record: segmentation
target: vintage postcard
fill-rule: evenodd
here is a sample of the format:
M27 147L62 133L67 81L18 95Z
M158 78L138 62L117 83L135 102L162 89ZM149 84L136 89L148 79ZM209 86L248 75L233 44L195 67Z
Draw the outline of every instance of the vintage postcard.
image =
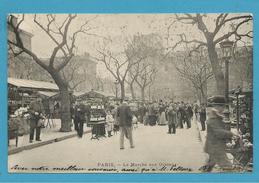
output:
M8 173L14 173L195 173L253 173L253 15L249 13L187 13L119 14L8 14L6 18L8 58Z

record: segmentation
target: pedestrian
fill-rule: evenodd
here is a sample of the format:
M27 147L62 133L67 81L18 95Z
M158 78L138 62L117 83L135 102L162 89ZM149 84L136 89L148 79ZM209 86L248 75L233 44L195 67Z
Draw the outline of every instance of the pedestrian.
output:
M223 120L223 116L222 114L225 107L225 100L223 96L215 96L208 99L208 111L207 130L207 134L204 151L209 154L209 159L204 169L204 171L208 172L212 171L213 167L217 164L221 169L225 170L229 170L233 167L232 166L231 162L227 158L225 149L227 140L231 139L234 134L230 131L225 129L225 126Z
M155 104L151 103L149 106L148 113L148 123L151 127L152 126L156 125L157 115L156 113Z
M193 115L193 111L191 106L192 105L188 104L186 110L186 116L187 124L187 128L191 128L191 123Z
M176 132L177 115L176 106L172 104L171 104L168 109L168 129L169 127L168 133L171 134L171 133L175 134ZM173 128L173 132L172 130Z
M141 103L141 107L139 109L139 119L140 123L143 123L143 119L147 110L144 103Z
M162 103L162 101L161 99L159 106L159 116L158 125L166 125L166 118L165 114L166 108L165 104Z
M116 103L111 112L112 115L114 119L114 126L113 130L114 134L118 134L117 133L119 130L119 124L117 116L117 110L119 105L117 104L119 103Z
M44 109L43 105L41 101L41 98L36 98L35 100L31 102L29 107L30 119L30 131L29 142L32 143L34 139L34 133L36 130L36 141L41 141L40 137L41 133L41 129L44 124L43 123Z
M134 129L138 128L138 122L139 122L137 117L135 117L137 116L133 114L132 122Z
M194 109L196 120L198 120L199 109L199 105L196 103L194 107Z
M144 126L147 126L149 122L149 117L148 112L146 112L143 118L143 122Z
M178 112L178 116L179 122L178 120L179 124L178 122L179 128L183 129L181 128L183 128L183 124L185 119L185 113L184 104L182 101L179 105Z
M86 123L88 116L90 112L86 106L81 102L77 102L76 106L75 107L74 114L75 112L74 117L75 118L74 121L75 129L77 132L79 138L82 138L84 129L83 130L84 124L85 123Z
M120 131L120 148L121 150L124 149L124 136L128 137L130 143L130 147L133 148L134 148L133 142L132 127L132 112L126 101L123 101L121 105L118 107L117 111L117 115L119 123Z
M206 122L206 109L205 104L202 103L200 109L200 119L202 130L203 131L207 130L206 129L205 120Z
M113 131L114 123L114 119L112 115L110 110L108 110L106 116L106 118L107 128L106 128L108 133L108 137L111 137L112 136L111 132Z

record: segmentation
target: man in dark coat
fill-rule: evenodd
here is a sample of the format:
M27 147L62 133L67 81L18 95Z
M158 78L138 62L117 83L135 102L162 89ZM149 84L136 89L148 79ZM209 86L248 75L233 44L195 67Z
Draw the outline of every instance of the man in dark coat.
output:
M124 149L124 136L125 136L129 139L130 143L130 147L133 148L134 148L133 142L132 129L132 112L130 108L124 100L121 105L118 107L117 112L117 118L119 123L120 133L120 149Z
M89 115L89 109L82 103L80 102L76 104L74 111L74 121L75 129L77 132L79 138L82 138L83 134L83 131L84 123L86 123Z
M227 158L225 149L226 145L226 141L230 139L234 134L230 131L225 129L225 127L222 114L225 107L225 100L223 96L215 96L211 98L210 99L208 107L209 113L209 114L207 122L207 134L204 151L209 154L209 160L206 166L205 172L206 171L210 172L216 164L221 168L224 170L229 170L232 166L231 162Z
M179 121L179 127L182 128L183 128L183 124L185 120L185 115L184 104L182 101L179 105L178 111Z
M199 108L198 104L195 104L194 109L196 120L198 120Z
M41 131L41 124L39 124L39 121L43 119L44 107L41 101L41 98L37 98L37 99L31 102L29 107L30 119L30 137L29 142L32 143L34 138L34 133L36 129L36 141L41 141L40 137Z
M146 107L145 107L144 103L141 103L141 105L139 109L139 117L140 123L143 123L143 119L147 111Z
M167 116L168 114L168 125L169 129L168 133L171 134L171 133L175 134L176 132L177 114L176 107L176 106L172 104L171 104L168 109ZM173 132L172 130L173 128Z
M189 103L186 108L187 120L187 128L191 128L191 123L193 115L193 111L191 106Z
M202 131L205 131L206 129L205 123L206 119L206 108L204 104L201 104L200 113L200 120L202 128Z

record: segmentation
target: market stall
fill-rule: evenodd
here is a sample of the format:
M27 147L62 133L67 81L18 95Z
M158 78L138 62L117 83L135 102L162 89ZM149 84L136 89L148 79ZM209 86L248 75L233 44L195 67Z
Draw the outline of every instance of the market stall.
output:
M92 90L89 92L87 92L77 97L77 100L82 102L86 105L90 106L90 118L88 123L86 124L91 127L92 127L92 135L91 139L99 139L99 137L105 137L106 132L105 129L106 120L106 115L104 106L105 102L105 96L97 91Z
M28 108L31 102L37 98L42 98L42 102L46 104L47 99L52 95L58 92L58 88L56 84L48 82L21 79L13 78L8 78L8 138L8 143L10 139L16 139L16 147L18 143L18 137L25 135L29 133L29 129Z

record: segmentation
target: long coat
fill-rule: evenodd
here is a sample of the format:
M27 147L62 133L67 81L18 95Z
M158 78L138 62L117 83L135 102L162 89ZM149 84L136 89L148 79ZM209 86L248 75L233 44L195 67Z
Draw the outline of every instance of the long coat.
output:
M205 122L206 120L206 108L204 107L202 107L200 113L200 120L201 122Z
M80 121L86 122L89 116L89 114L90 112L88 107L82 104L80 104L76 106L74 111L75 113L75 120L79 122Z
M193 114L193 111L191 106L188 106L186 111L187 113L187 117L188 119L192 118Z
M132 125L132 112L130 108L127 104L122 104L122 105L118 107L117 111L117 115L119 124L119 126L127 127L131 127Z
M42 103L38 101L34 101L30 104L29 108L30 116L30 125L31 127L35 127L39 124L38 123L39 120L42 116L41 117L42 113L44 113L44 107Z
M205 144L204 151L209 154L216 154L225 153L226 141L226 140L231 138L233 135L233 133L227 130L225 130L225 128L224 124L222 120L222 117L218 116L213 116L215 117L212 117L207 120L207 136Z
M177 122L177 114L175 110L174 109L170 109L170 107L167 114L168 116L168 125L176 124Z

